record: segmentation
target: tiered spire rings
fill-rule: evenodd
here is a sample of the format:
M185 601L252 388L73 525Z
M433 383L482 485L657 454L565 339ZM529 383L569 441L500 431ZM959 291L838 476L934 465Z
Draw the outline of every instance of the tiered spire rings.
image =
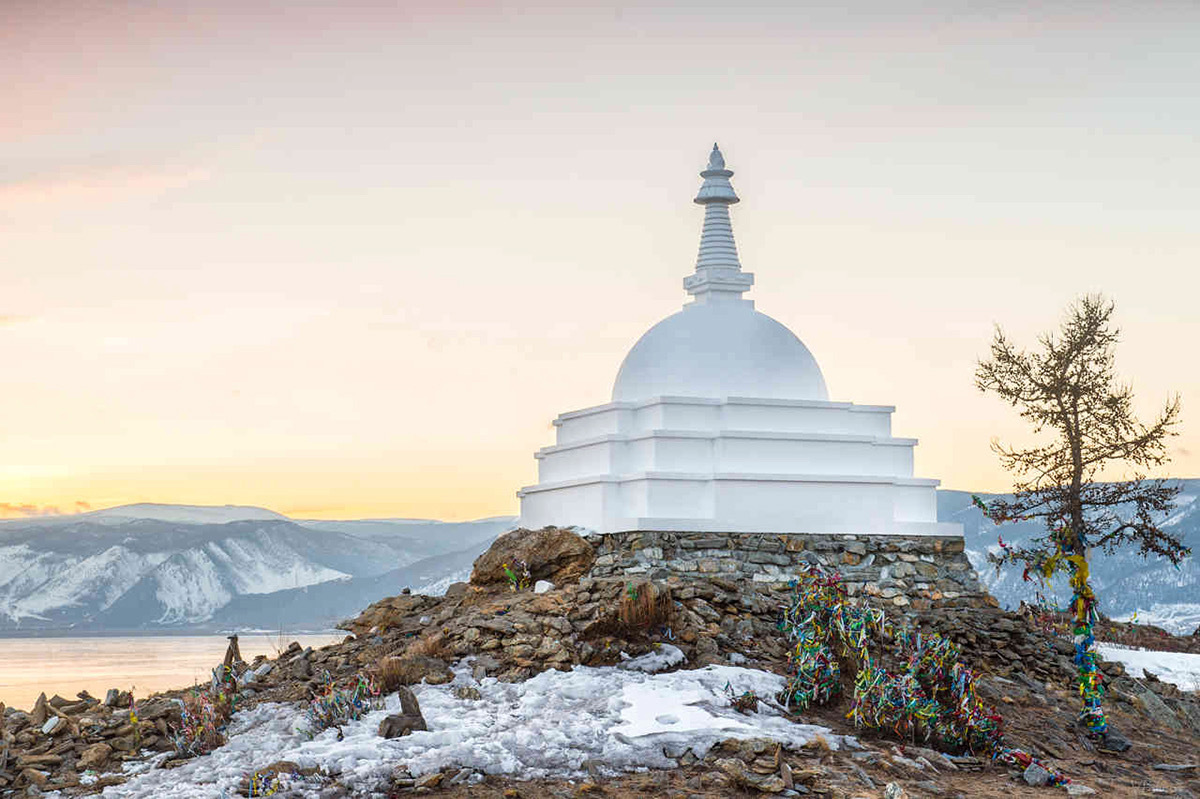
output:
M697 302L708 302L718 298L737 299L754 284L753 274L742 272L730 219L729 206L740 201L728 179L735 173L727 168L723 156L715 142L706 169L699 174L705 179L694 201L706 207L695 273L685 278L684 289L695 297Z

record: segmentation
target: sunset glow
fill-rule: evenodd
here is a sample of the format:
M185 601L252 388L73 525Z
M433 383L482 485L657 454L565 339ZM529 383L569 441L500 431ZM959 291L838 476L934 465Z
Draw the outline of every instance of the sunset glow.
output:
M536 482L534 450L550 443L556 412L607 402L621 359L641 333L684 301L679 279L694 264L702 214L691 201L704 157L716 139L738 172L734 225L759 308L792 328L819 360L833 400L895 403L894 434L919 438L916 471L954 489L1003 490L1010 484L989 448L991 437L1021 441L1026 428L1010 409L975 391L972 374L998 323L1022 343L1055 326L1072 298L1092 290L1112 296L1124 334L1117 361L1149 416L1171 392L1183 395L1183 425L1169 474L1200 476L1200 313L1200 150L1195 41L1200 9L1186 3L1037 5L933 3L903 14L890 4L710 4L571 6L481 3L222 3L10 3L0 38L0 364L0 517L76 512L133 502L261 505L299 518L424 517L456 520L517 513L516 488Z

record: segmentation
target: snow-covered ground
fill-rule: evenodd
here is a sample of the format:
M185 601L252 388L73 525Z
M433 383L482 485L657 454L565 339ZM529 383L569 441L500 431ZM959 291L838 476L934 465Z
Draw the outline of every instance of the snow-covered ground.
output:
M1200 603L1177 603L1171 604L1155 603L1148 609L1139 609L1134 613L1127 613L1114 616L1114 620L1123 622L1134 621L1144 624L1157 626L1175 635L1188 635L1200 627Z
M429 596L443 596L446 592L451 584L458 582L465 582L469 579L471 572L471 568L466 568L453 573L437 580L427 583L412 590L414 594Z
M670 767L687 748L702 757L718 740L767 736L788 746L801 746L820 734L836 749L849 741L822 727L793 723L763 703L758 713L742 715L731 708L725 692L727 683L738 694L751 689L762 697L772 697L783 688L784 678L763 671L729 666L710 666L696 670L651 674L638 670L636 661L627 661L624 668L577 667L569 672L547 671L523 683L501 683L491 677L475 683L467 661L458 666L453 684L413 687L430 730L391 740L377 737L378 724L387 714L400 711L396 694L387 698L387 707L345 727L341 742L333 729L309 739L302 708L269 703L234 715L227 744L213 753L169 770L152 768L164 755L147 764L125 784L106 788L107 797L219 797L233 795L244 775L280 760L294 761L302 768L317 767L361 795L368 795L401 765L415 776L456 767L520 778L574 778L586 775L589 760L603 773L649 767ZM474 684L483 696L478 700L457 698L455 687ZM314 785L307 795L320 796L320 789Z
M1200 654L1156 651L1128 648L1113 644L1098 643L1096 647L1105 660L1117 661L1123 664L1131 676L1142 677L1147 669L1163 681L1171 683L1183 690L1192 691L1200 691Z

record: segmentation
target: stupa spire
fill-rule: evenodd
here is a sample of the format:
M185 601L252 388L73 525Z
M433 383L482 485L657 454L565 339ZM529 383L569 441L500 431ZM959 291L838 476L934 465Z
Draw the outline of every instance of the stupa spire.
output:
M695 272L684 279L684 289L699 302L709 302L719 299L737 299L754 284L753 274L742 272L729 215L729 206L740 201L728 179L735 173L726 168L725 160L715 142L706 169L699 174L705 180L693 202L705 206L705 214Z

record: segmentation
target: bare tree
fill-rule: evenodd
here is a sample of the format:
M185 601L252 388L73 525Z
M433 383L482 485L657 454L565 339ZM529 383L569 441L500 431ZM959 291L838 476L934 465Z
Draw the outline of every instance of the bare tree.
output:
M1035 351L1019 350L997 326L989 358L976 366L976 385L982 391L996 394L1028 421L1041 443L1022 449L993 442L992 447L1014 479L1012 500L974 501L992 521L1043 520L1047 531L1024 548L1003 544L993 562L1022 564L1026 580L1032 573L1044 579L1066 572L1070 579L1078 675L1083 702L1080 718L1091 736L1122 752L1130 743L1109 729L1101 703L1103 691L1094 648L1093 624L1098 618L1097 600L1089 580L1089 551L1098 547L1107 553L1134 545L1141 556L1158 555L1177 565L1191 551L1160 525L1180 488L1162 478L1149 479L1145 473L1170 461L1166 441L1176 434L1180 408L1178 395L1169 399L1152 423L1144 424L1135 417L1132 388L1114 374L1114 348L1121 332L1110 323L1115 305L1100 295L1085 295L1072 305L1057 332L1040 336Z

